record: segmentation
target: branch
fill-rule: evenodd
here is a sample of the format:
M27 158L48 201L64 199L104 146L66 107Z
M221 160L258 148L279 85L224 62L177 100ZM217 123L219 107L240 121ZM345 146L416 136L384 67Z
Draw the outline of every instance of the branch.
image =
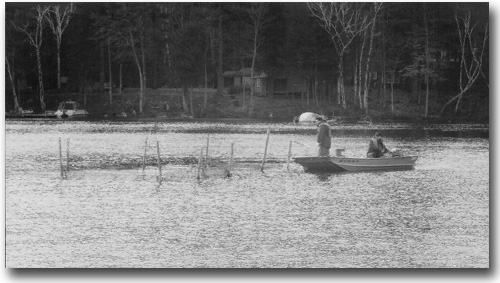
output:
M457 14L455 14L455 20L457 24L457 31L458 31L461 48L461 57L459 79L460 92L449 100L441 109L440 114L441 115L446 107L454 101L457 100L457 107L463 94L469 90L475 82L481 73L486 78L482 71L482 67L484 52L488 36L488 23L485 27L485 34L483 39L481 52L478 58L477 49L475 46L475 42L473 39L475 24L471 24L471 18L470 13L459 20ZM465 55L466 51L465 49L466 45L469 47L472 57L471 62L468 63ZM467 81L465 87L463 87L463 70L465 70L465 76L467 77ZM463 32L460 23L462 22L463 24Z

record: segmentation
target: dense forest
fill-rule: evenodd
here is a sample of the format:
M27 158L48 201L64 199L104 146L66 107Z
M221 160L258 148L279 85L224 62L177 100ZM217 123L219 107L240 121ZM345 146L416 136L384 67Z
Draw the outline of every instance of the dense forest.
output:
M410 2L404 3L386 2L382 3L358 2L331 3L269 2L226 2L82 3L12 3L5 3L5 53L6 111L15 112L22 108L32 107L42 111L57 104L55 93L102 93L103 103L111 107L115 96L125 89L134 89L134 108L140 116L149 98L147 89L182 89L182 110L187 113L193 102L188 99L188 89L214 89L213 97L203 103L218 103L229 95L243 93L245 114L249 117L256 116L257 98L271 104L275 99L292 97L320 108L326 104L336 115L354 113L370 114L376 112L391 116L397 106L406 105L405 111L411 111L419 117L469 117L473 119L487 121L489 116L489 3ZM240 88L235 83L238 73L242 78Z

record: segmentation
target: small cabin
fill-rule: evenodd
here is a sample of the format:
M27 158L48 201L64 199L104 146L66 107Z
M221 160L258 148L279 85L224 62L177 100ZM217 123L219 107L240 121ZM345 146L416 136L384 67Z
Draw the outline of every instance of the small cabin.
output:
M224 81L224 86L228 87L233 86L250 86L253 82L254 92L257 93L262 93L265 88L265 82L267 75L263 72L258 71L254 70L253 78L251 72L251 68L243 68L238 71L227 71L223 73Z

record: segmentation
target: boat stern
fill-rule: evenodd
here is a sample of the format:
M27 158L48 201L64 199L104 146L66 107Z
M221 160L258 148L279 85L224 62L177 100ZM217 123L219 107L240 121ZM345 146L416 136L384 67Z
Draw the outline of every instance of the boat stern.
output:
M318 172L323 173L338 172L342 172L346 170L331 161L331 157L294 157L294 162L298 163L304 167L305 172Z

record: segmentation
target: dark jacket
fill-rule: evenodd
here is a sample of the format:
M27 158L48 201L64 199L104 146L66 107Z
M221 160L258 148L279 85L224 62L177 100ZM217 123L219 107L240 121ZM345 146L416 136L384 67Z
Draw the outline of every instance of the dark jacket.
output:
M332 135L330 126L325 122L321 122L318 127L317 140L318 143L320 147L324 147L325 148L330 149L331 145L331 139Z
M371 153L375 158L381 157L383 154L388 152L388 150L383 143L381 138L379 136L378 138L374 138L370 139L367 155Z

